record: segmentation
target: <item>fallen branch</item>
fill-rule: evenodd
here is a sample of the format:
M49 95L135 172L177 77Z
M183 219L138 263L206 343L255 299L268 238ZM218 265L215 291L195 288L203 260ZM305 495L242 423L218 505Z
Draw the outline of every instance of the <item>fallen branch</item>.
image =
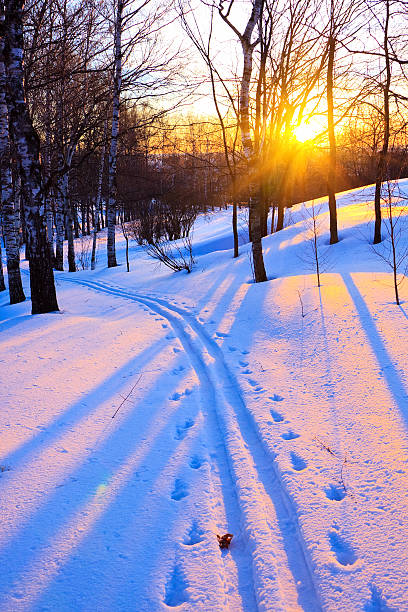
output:
M128 401L134 390L140 381L142 377L143 373L141 373L135 384L133 386L127 396L123 398L123 400L112 416L111 419L115 418L121 408L126 401Z

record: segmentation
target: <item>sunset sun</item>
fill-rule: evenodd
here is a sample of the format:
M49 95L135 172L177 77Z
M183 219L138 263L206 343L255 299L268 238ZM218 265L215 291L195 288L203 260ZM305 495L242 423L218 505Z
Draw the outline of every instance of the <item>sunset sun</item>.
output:
M313 117L309 120L301 123L293 128L293 133L297 141L304 143L315 138L320 134L324 132L326 128L324 121L319 117Z

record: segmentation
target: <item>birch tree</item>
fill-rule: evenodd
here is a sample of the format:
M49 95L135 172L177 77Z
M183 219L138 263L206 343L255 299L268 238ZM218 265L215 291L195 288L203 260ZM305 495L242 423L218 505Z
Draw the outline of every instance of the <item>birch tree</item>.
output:
M2 256L1 239L0 242L0 292L5 291L6 289L3 270Z
M96 265L96 256L97 236L98 228L100 227L99 216L103 221L103 213L100 214L101 209L102 193L103 173L105 165L106 139L107 137L108 122L106 119L104 129L104 137L101 152L98 174L97 193L95 201L94 218L94 224L92 244L91 265L91 270L94 270Z
M4 48L5 42L4 33L5 17L3 12L0 16L0 132L0 165L1 187L1 207L3 223L3 234L5 238L10 305L26 300L22 284L20 270L20 249L18 231L18 225L16 221L17 212L14 197L11 164L11 155L9 137L8 114L6 95L6 74L4 60Z
M115 241L116 208L117 202L117 178L116 174L117 164L117 155L119 128L120 99L122 83L122 30L123 14L126 0L117 0L114 23L114 55L112 105L112 117L111 138L108 167L108 198L106 215L107 221L107 251L108 267L117 267Z
M29 253L29 261L32 307L32 314L44 313L58 310L52 265L47 238L45 212L45 200L40 158L40 141L28 111L25 95L23 74L23 14L24 2L20 0L5 0L3 7L5 11L5 64L7 76L7 86L10 135L15 148L21 180L21 186L24 203L25 226Z
M252 245L252 250L254 277L255 282L262 282L267 280L262 249L262 235L260 201L260 182L258 177L259 159L256 153L251 133L250 120L250 92L253 63L254 48L259 44L259 38L252 39L254 32L260 21L263 4L263 0L252 0L252 10L243 33L231 22L230 15L234 0L231 0L227 3L220 3L219 14L224 21L231 29L240 41L243 58L243 66L239 97L240 115L240 129L242 145L247 162L247 179L249 195L249 221Z

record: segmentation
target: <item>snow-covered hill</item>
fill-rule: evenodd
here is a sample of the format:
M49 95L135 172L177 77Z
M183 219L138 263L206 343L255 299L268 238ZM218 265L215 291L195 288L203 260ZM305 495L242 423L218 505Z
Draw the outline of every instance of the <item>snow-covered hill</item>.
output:
M56 273L61 313L30 317L28 303L8 307L5 293L0 298L0 358L1 362L0 461L0 610L121 611L153 612L161 610L222 611L288 610L371 611L408 610L408 433L408 285L401 285L401 306L395 304L391 271L371 247L373 187L339 195L340 243L328 248L328 218L325 200L314 203L321 234L322 288L317 289L310 244L310 203L293 208L286 229L263 240L269 282L257 285L251 281L249 245L242 245L240 257L233 261L229 209L198 218L194 231L195 267L191 275L160 269L133 243L130 274L124 265L107 271L102 240L96 272ZM399 210L400 252L406 247L408 230L403 201ZM234 535L230 550L220 550L216 536L228 532ZM124 243L118 233L118 259L124 263ZM244 211L240 222L241 242L247 237ZM408 190L408 181L400 181L398 198Z

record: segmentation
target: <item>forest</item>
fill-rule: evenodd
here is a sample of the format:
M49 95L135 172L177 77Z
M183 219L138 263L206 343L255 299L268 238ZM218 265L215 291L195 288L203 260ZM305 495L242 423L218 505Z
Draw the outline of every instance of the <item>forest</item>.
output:
M285 212L292 204L329 194L332 244L338 241L335 192L373 182L377 185L375 200L376 221L374 243L381 242L381 182L406 176L407 121L406 48L406 9L404 2L335 0L323 4L314 0L249 2L245 10L233 2L207 3L141 1L105 2L35 1L26 3L9 1L2 4L1 69L1 216L11 304L25 299L19 271L19 249L24 243L30 264L33 314L58 309L52 270L63 270L63 243L67 240L69 272L78 269L74 238L92 236L96 244L100 230L107 227L107 266L116 267L115 226L121 223L142 242L179 238L198 213L232 204L236 256L238 249L236 206L247 207L256 283L265 280L261 238L284 227ZM273 211L271 225L266 224L269 210ZM202 112L204 98L208 113Z

